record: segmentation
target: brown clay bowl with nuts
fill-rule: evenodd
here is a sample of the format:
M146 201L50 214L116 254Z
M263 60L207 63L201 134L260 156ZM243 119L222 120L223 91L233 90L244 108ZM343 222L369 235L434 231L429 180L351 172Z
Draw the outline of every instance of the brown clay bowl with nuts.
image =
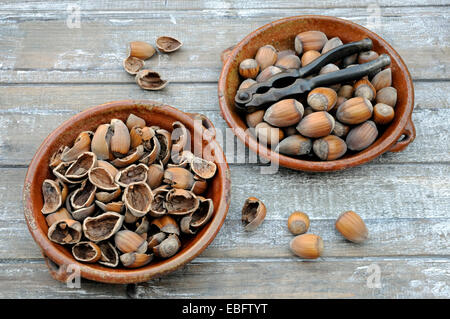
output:
M230 203L230 177L228 165L222 150L214 137L215 129L211 122L201 114L185 113L170 106L146 100L128 100L107 103L87 109L64 122L45 139L32 160L25 179L23 194L24 215L30 232L41 249L52 276L59 281L67 281L76 269L73 265L79 267L81 277L91 280L108 283L132 283L141 282L172 272L197 256L211 243L224 222ZM142 144L130 133L130 142L139 145L125 152L122 132L137 130L142 125L156 134L146 141L142 133ZM189 145L192 152L176 152L191 155L174 159L163 152L168 139L172 138L171 151L180 146ZM97 135L101 137L103 125L110 125L113 129L108 143L109 151L103 152L102 143L93 142ZM138 181L145 171L150 172L150 156L158 154L154 163L155 174L144 176L145 181ZM128 162L142 146L146 150L135 164ZM205 223L195 215L202 207L206 207ZM156 172L165 167L163 183ZM184 128L171 138L167 132L175 132L175 127ZM122 192L121 196L111 201L106 198ZM150 237L152 226L159 230ZM86 149L83 138L91 141ZM158 144L159 153L153 153ZM192 179L202 175L206 178Z
M415 138L415 130L411 117L414 105L414 91L411 77L405 64L397 52L383 39L371 31L350 21L328 16L307 15L286 18L272 22L251 33L235 46L224 51L221 57L224 64L219 81L218 90L219 100L222 116L237 136L246 146L263 157L272 161L278 161L279 165L297 170L318 172L341 170L368 162L386 152L396 152L404 150ZM296 69L306 65L326 52L340 45L362 40L369 37L373 45L370 52L361 52L355 63L366 63L383 54L390 57L390 64L383 74L389 77L391 91L381 93L379 88L372 84L382 76L373 75L350 83L342 83L341 87L345 87L341 95L339 91L339 84L306 92L293 99L287 99L270 104L261 114L255 113L253 118L239 111L235 104L238 91L269 80L273 76L278 77L283 70ZM363 118L364 122L353 122L351 118L345 125L336 125L336 118L346 121L345 115L353 109L359 116L362 110L367 111ZM320 74L346 68L345 61L341 60L335 64L328 65L321 70ZM384 96L383 102L390 100L392 91L396 94L396 100L392 106L377 102L374 96L366 98L367 95L380 93L380 97ZM282 120L286 110L295 110L297 115L288 118L292 123L277 123L277 115ZM334 104L323 103L322 98L330 99L335 98ZM352 94L346 96L345 88L353 89ZM313 129L322 130L326 123L326 135ZM360 87L360 95L353 93ZM258 130L268 132L258 135ZM345 107L338 108L346 102ZM377 122L378 130L373 122ZM272 144L269 140L277 141ZM335 129L341 132L335 133Z

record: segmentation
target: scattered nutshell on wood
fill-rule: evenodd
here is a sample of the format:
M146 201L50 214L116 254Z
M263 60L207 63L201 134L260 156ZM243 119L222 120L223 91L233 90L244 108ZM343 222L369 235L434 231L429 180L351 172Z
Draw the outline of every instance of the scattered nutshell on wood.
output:
M175 38L167 36L161 36L157 38L156 43L157 48L162 52L166 53L170 53L180 49L183 44L182 42Z
M157 72L149 70L140 70L136 75L136 82L142 89L149 90L160 90L167 86L169 82L169 81L161 79L161 76Z
M130 56L123 60L123 66L126 72L130 74L131 75L136 75L144 66L144 61L138 58L131 56Z
M266 207L262 201L254 197L249 197L245 202L242 211L242 222L244 227L246 231L255 231L264 220L266 216Z

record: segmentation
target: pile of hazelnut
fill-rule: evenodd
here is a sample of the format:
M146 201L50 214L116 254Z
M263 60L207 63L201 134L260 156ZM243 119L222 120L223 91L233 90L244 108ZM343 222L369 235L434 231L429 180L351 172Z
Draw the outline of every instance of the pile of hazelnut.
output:
M319 87L295 99L291 98L280 100L266 109L247 114L245 119L248 126L253 129L258 141L282 154L290 156L310 156L315 155L321 160L335 160L342 157L347 151L356 152L363 150L370 146L379 135L379 130L384 128L393 120L395 113L394 109L397 101L397 90L391 86L392 82L391 68L386 68L350 83L343 83L325 87ZM256 83L268 80L271 76L289 69L297 69L310 63L323 54L343 44L339 36L329 39L322 31L307 31L298 34L295 38L294 49L279 51L271 45L260 47L253 59L246 59L240 63L239 72L243 80L238 90L246 89ZM318 74L324 74L375 60L379 55L374 50L348 56L337 63L324 66Z

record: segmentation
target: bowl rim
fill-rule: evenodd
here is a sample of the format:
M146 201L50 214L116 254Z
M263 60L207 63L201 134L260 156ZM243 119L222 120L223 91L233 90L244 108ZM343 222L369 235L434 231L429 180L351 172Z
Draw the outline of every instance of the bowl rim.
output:
M124 284L142 282L171 272L186 264L203 252L216 236L223 224L229 209L231 192L231 183L229 167L222 149L214 136L209 142L214 151L213 155L217 166L217 174L215 178L219 178L223 190L219 200L219 206L215 208L215 217L211 220L206 232L189 247L155 267L151 268L120 269L112 268L97 269L88 264L79 262L67 256L58 250L53 242L48 239L46 233L39 226L34 215L40 213L40 209L34 208L31 191L33 182L39 167L39 163L44 155L48 145L55 143L61 133L66 131L73 123L81 121L93 114L97 114L120 107L141 107L146 109L150 112L155 109L162 111L177 118L183 123L194 121L194 114L184 112L169 105L149 100L120 100L106 103L91 107L76 114L62 123L47 136L36 152L27 170L23 190L23 202L24 214L28 228L34 239L41 249L52 276L61 281L65 281L70 274L66 273L67 266L71 264L77 264L80 268L81 277L99 282ZM196 128L192 125L195 133Z
M396 148L400 151L415 139L415 130L411 120L411 116L414 106L414 89L412 79L408 69L404 61L388 42L372 31L362 26L351 21L331 16L321 15L298 15L275 20L264 25L244 37L238 44L231 48L225 59L220 76L218 86L218 91L219 103L222 116L237 137L251 150L269 161L277 160L280 166L287 167L296 170L316 172L333 171L341 170L366 163L395 147L401 135L412 130L412 135L407 142ZM400 72L405 79L406 85L407 95L405 111L394 130L387 136L379 144L357 153L350 158L346 158L330 161L310 161L287 156L275 152L263 145L259 144L255 137L242 129L234 119L231 110L233 106L229 107L226 98L226 83L232 67L232 63L243 47L249 43L255 37L269 29L277 25L296 20L309 20L307 19L323 20L343 24L349 27L358 29L366 34L369 38L377 40L385 49L392 59L396 61ZM409 126L409 131L405 127Z

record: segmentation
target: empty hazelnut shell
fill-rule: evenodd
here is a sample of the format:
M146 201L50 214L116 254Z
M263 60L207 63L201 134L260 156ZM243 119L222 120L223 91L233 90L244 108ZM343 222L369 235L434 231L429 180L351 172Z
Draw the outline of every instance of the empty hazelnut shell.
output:
M149 90L160 90L167 86L169 82L166 80L161 79L161 76L157 72L149 70L140 70L136 75L136 82L142 89Z
M126 72L132 75L134 75L138 73L140 69L144 66L144 61L136 57L130 56L123 60L123 66Z
M254 231L264 220L266 216L266 207L263 202L258 199L254 197L249 197L245 202L242 211L242 222L246 231Z
M124 216L118 213L114 212L107 212L94 217L87 217L83 222L83 232L86 237L93 242L97 242L108 239L112 236L122 227Z
M156 43L157 48L162 52L166 53L170 53L175 51L179 49L183 44L182 42L177 39L173 37L165 36L161 36L157 38Z
M75 258L76 260L89 263L94 263L98 261L101 257L101 250L99 246L94 243L87 241L83 241L76 244L72 247L72 254Z

